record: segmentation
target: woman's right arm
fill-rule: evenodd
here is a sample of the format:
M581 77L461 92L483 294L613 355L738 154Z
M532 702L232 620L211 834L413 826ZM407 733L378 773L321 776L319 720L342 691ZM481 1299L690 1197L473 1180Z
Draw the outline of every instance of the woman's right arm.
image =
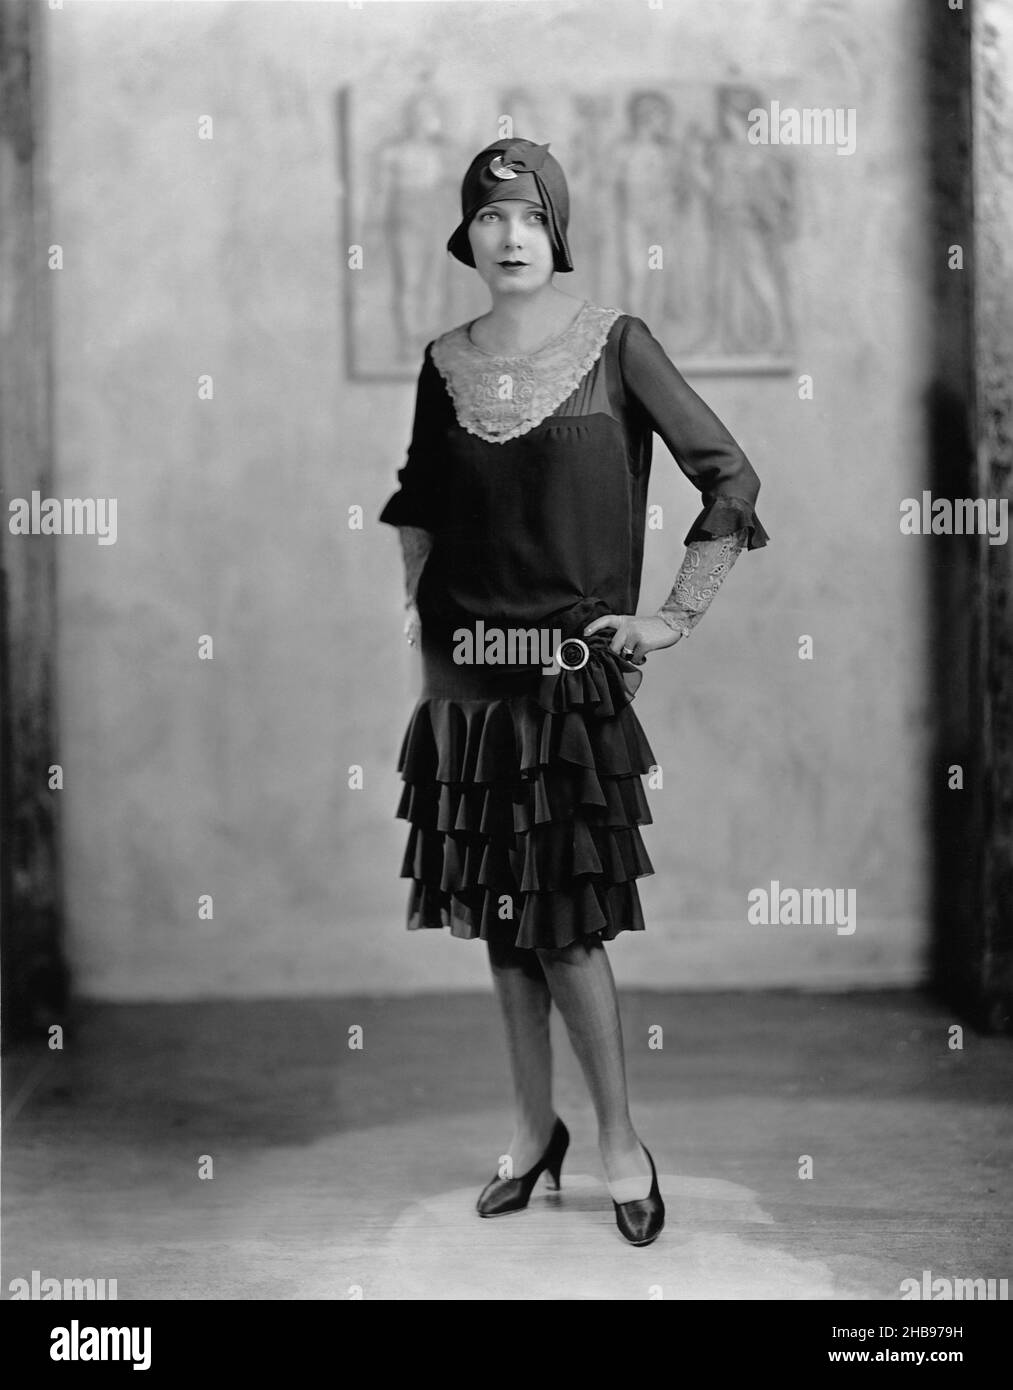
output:
M416 599L419 580L433 544L432 532L419 527L403 525L398 528L404 565L407 614L404 633L411 645L417 645L420 637L421 624L416 604Z
M433 545L439 519L441 486L439 441L442 424L441 411L445 410L445 391L431 358L430 343L426 348L417 386L414 419L406 463L397 475L399 487L383 508L379 520L398 528L404 564L407 618L404 630L409 642L415 644L419 639L419 620L416 603L419 580Z
M433 533L419 527L405 525L398 528L404 563L406 596L409 604L415 604L419 579L433 544Z

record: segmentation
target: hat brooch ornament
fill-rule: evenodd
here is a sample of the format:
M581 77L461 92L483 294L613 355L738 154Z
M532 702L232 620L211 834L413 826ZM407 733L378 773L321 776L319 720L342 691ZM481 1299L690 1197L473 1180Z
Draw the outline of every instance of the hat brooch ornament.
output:
M518 176L517 171L534 173L541 170L549 150L549 143L531 146L520 144L511 146L495 156L488 166L489 171L498 179L512 179Z

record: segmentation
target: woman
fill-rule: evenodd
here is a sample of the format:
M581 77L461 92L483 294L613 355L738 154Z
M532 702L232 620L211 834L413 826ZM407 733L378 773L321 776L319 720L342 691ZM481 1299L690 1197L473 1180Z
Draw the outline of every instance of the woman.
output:
M760 482L734 439L686 383L640 319L566 295L553 285L554 272L570 272L568 191L562 169L544 145L516 139L496 141L475 156L462 182L462 219L447 248L482 277L493 300L488 313L435 339L425 349L408 457L380 520L399 527L406 572L409 641L420 644L425 682L404 739L398 764L405 784L397 814L411 824L401 876L411 878L408 928L449 927L454 936L485 939L506 1030L516 1105L515 1130L499 1171L478 1198L478 1214L488 1217L521 1210L542 1172L557 1187L569 1136L552 1103L549 1012L555 1001L582 1067L596 1112L602 1163L621 1235L637 1246L655 1240L665 1219L655 1166L629 1118L619 1005L604 942L644 926L635 879L653 872L638 827L651 819L640 778L656 761L630 704L648 654L675 645L694 628L742 547L761 547L768 539L753 510ZM703 498L671 596L658 614L635 617L641 575L652 433L656 429ZM550 635L559 656L548 672L535 655L499 665L461 636L530 631Z

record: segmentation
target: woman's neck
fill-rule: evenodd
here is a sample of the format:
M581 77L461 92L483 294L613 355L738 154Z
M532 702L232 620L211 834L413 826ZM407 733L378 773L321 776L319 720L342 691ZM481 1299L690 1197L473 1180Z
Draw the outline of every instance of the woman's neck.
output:
M562 331L575 319L582 301L549 285L529 295L493 294L493 306L488 313L473 322L471 329L473 341L486 350L506 354L521 354L532 350Z

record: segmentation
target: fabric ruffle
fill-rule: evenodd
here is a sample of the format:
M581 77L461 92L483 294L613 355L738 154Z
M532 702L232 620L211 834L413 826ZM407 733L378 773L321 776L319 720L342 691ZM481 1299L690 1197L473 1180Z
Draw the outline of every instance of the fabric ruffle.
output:
M748 534L747 550L765 547L770 537L756 515L753 505L745 499L727 496L715 496L708 501L694 521L683 542L687 545L693 541L723 537L740 530L746 530Z
M432 697L418 701L405 734L398 762L404 785L396 815L411 824L400 874L413 880L408 907L409 928L448 927L455 936L512 942L523 948L556 948L595 934L610 940L624 930L643 930L644 923L635 880L654 872L638 828L652 820L641 778L656 761L630 703L642 677L642 670L608 650L612 632L586 638L590 658L582 669L534 677L531 693L487 700Z

